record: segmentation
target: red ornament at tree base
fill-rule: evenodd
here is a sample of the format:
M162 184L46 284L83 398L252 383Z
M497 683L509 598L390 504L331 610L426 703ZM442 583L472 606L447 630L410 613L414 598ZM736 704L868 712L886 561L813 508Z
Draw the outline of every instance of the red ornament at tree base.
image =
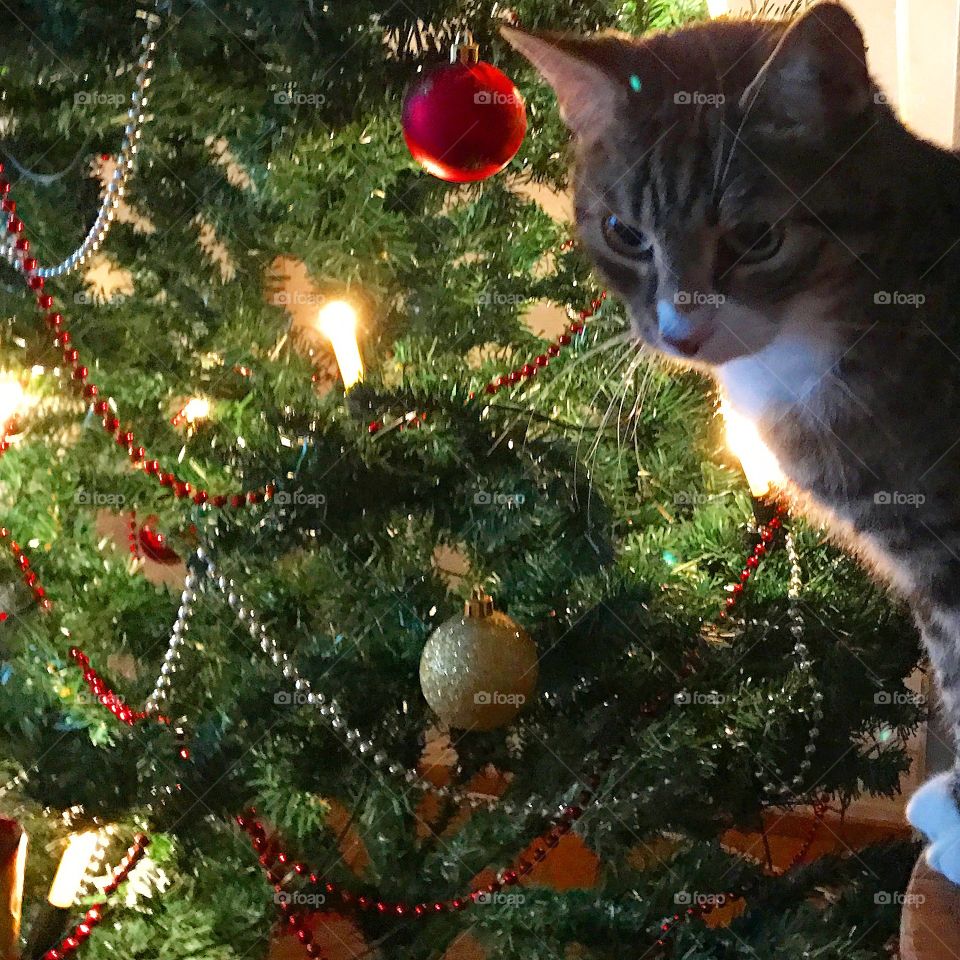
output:
M491 64L479 61L477 45L469 42L453 50L454 62L427 71L410 86L404 98L402 117L404 137L412 155L430 174L449 182L469 182L485 179L502 170L518 151L526 131L525 102L509 77Z

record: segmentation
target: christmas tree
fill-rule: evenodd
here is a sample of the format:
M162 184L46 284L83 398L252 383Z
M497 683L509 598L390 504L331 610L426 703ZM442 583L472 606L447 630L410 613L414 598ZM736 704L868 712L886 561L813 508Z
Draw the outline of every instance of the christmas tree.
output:
M784 812L813 809L812 830L863 794L893 794L909 762L899 739L922 720L922 706L904 685L920 656L909 620L816 530L752 500L706 382L665 370L630 343L623 306L602 294L566 223L543 206L567 188L566 134L549 91L497 35L503 19L534 29L648 31L707 15L697 1L591 0L426 0L179 5L39 0L8 9L3 59L4 251L0 353L2 417L2 812L29 835L23 929L42 956L194 958L289 957L880 957L899 925L898 898L917 850L909 841L877 843L850 855L773 868L736 850L730 831L755 832ZM526 137L502 173L459 185L432 176L413 160L402 132L403 91L444 61L466 32L525 97ZM67 843L92 832L98 847L53 920L47 892ZM353 311L364 377L348 372ZM537 320L542 303L570 311L559 328Z

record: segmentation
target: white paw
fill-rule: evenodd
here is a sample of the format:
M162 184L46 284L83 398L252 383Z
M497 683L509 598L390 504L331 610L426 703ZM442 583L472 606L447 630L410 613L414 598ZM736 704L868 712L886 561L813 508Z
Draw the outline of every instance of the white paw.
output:
M960 884L960 811L954 798L953 787L955 772L940 774L923 785L911 798L906 811L907 818L914 827L926 835L930 842L926 852L926 859L930 866L956 884Z

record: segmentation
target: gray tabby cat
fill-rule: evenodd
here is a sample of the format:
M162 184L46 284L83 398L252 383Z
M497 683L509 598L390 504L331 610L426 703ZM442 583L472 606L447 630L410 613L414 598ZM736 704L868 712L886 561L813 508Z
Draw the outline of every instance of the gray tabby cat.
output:
M637 338L664 355L713 375L732 408L754 422L805 507L910 601L939 676L946 710L960 732L960 159L917 138L900 123L869 77L862 33L843 6L823 2L792 24L720 20L642 39L533 35L507 27L505 38L533 62L555 89L566 121L575 135L577 220L581 239L598 269L627 305ZM930 863L960 883L960 817L956 773L935 778L915 795L908 816L931 837Z

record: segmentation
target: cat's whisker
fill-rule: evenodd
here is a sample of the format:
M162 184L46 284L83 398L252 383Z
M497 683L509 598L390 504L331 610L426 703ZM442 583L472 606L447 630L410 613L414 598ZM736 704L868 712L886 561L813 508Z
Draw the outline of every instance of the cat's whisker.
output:
M619 349L629 352L633 342L633 335L627 330L601 340L591 348L575 355L570 362L564 365L558 374L554 376L546 386L541 389L538 399L542 402L549 399L550 394L557 392L564 381L570 379L575 371L583 364L605 353ZM504 425L503 430L490 447L494 450L514 429L523 417L527 415L527 433L533 418L533 410L528 411L520 411Z
M636 369L644 360L646 355L641 351L637 351L634 355L621 358L617 368L611 371L612 375L622 365L624 360L629 359L626 371L620 375L620 381L616 388L595 432L594 439L585 460L586 468L591 471L598 455L603 434L620 397L625 398ZM588 499L586 507L587 521L590 525L592 518L592 484L588 484ZM617 429L618 451L621 445L620 425L618 420ZM575 461L580 464L579 447L578 443L578 455ZM623 398L619 402L622 410Z
M593 395L588 405L590 409L594 408L600 394L609 389L617 373L624 364L634 356L634 352L631 348L623 351L616 359L603 378L601 383ZM581 426L578 437L575 462L579 465L584 459L588 459L592 456L596 446L599 442L609 415L614 399L610 403L601 417L597 429L597 434L585 458L581 458L580 453L584 434L589 424L585 421Z
M581 457L581 449L585 432L587 428L586 421L582 426L578 434L576 453L574 460L574 485L575 497L579 486L578 478L581 465L588 470L588 480L599 443L616 400L616 393L608 405L597 427L594 440L591 444L590 449L585 457ZM633 349L623 351L622 355L617 358L591 399L589 407L594 407L599 395L608 388L618 370L629 360L631 366L636 360ZM588 495L587 510L588 524L590 519L590 503L592 496L592 483L588 483Z

